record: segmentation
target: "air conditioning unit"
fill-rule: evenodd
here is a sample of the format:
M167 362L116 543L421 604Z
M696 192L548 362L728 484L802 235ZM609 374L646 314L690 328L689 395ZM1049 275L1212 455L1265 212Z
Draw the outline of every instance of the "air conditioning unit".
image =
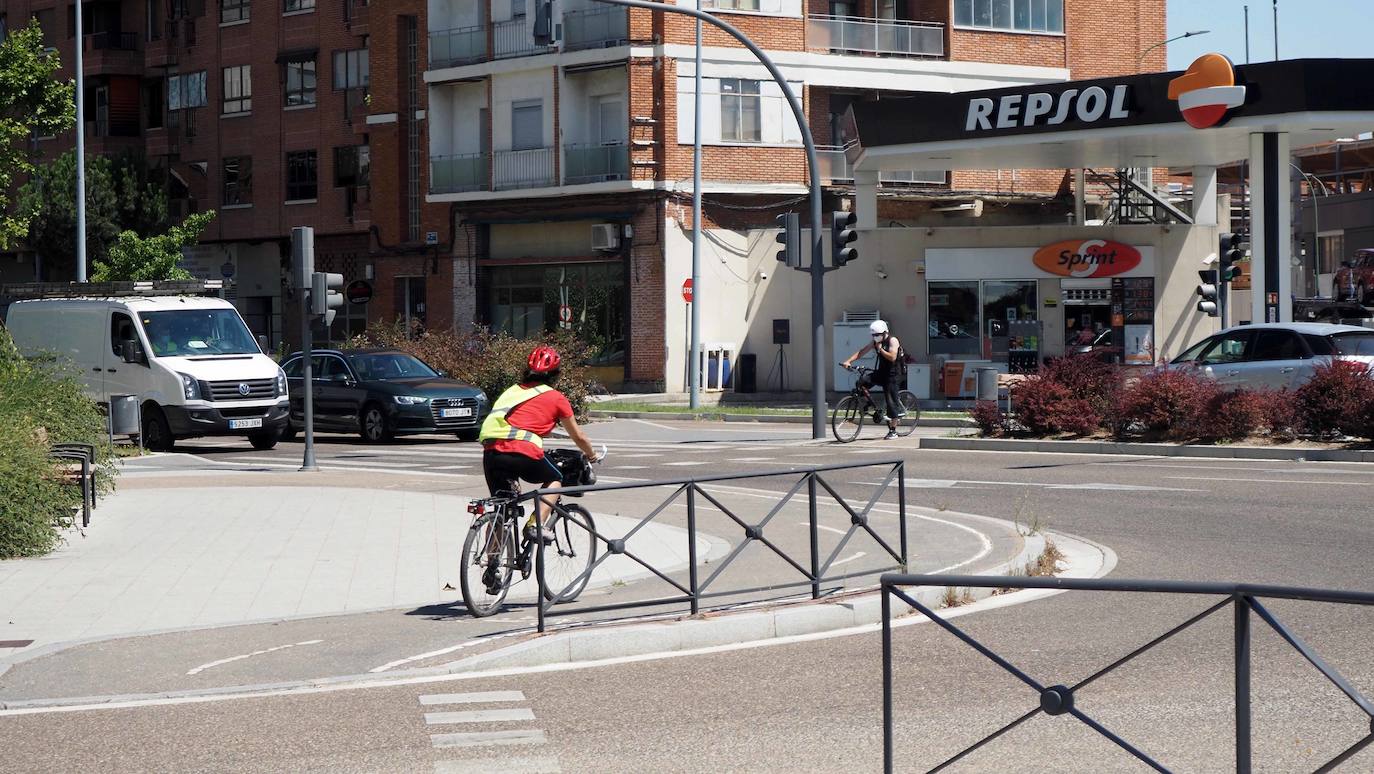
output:
M620 241L618 224L596 224L592 226L591 239L591 245L594 250L601 250L605 251L618 249Z

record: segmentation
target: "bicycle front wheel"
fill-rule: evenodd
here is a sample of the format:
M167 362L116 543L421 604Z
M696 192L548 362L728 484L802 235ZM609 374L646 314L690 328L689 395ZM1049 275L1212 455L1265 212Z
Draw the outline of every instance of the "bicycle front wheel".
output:
M865 417L864 407L858 398L852 394L840 399L831 414L831 427L836 440L842 443L847 443L856 439L862 429Z
M578 598L589 582L591 569L597 554L597 543L592 516L584 507L575 504L559 505L560 512L552 525L555 536L554 542L544 547L544 560L541 586L545 598L551 602L571 602Z
M914 394L907 390L901 390L898 395L898 400L902 411L897 420L897 433L899 437L907 437L912 433L918 424L920 412L918 400Z
M490 616L500 610L509 591L516 562L515 541L510 528L499 513L489 513L478 518L469 530L465 539L460 564L460 579L462 596L470 614L476 617Z

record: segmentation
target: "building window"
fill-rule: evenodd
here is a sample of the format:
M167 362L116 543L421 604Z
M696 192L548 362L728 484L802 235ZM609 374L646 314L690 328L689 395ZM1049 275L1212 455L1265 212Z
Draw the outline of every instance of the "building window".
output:
M38 22L42 32L42 41L45 48L50 48L54 47L57 39L56 34L57 30L56 11L52 7L33 11L32 18Z
M1333 274L1337 272L1342 261L1350 260L1345 255L1344 232L1320 235L1317 241L1318 251L1316 258L1319 274Z
M760 4L759 0L707 0L707 2L703 3L703 7L724 10L747 11L760 11Z
M313 57L307 60L285 62L286 74L285 105L289 107L293 106L310 105L316 103L316 63Z
M518 151L535 149L543 147L542 100L533 100L512 103L512 150Z
M190 108L205 107L208 103L206 93L206 71L170 76L167 80L168 85L167 94L167 111L174 111Z
M223 68L223 111L225 115L249 112L252 108L251 65Z
M315 8L315 0L284 0L284 13L312 10Z
M317 152L313 150L288 153L286 157L286 200L295 201L316 199L318 194L317 167Z
M761 142L761 120L760 85L758 81L739 79L721 79L721 140L728 142Z
M369 185L370 163L370 147L366 145L339 147L334 148L334 186L339 187L350 187L365 186Z
M333 89L338 90L344 90L364 88L370 84L369 61L369 54L368 49L359 49L346 51L336 51L333 55Z
M250 0L221 0L220 19L222 24L245 21L250 19Z
M955 0L955 25L959 26L1031 32L1063 33L1063 0Z
M0 42L3 42L7 37L7 15L3 13L0 13Z
M560 328L569 331L588 345L587 363L599 367L623 365L627 312L624 301L626 278L623 263L616 262L549 266L502 266L490 268L488 277L487 306L491 330L507 333L518 338L531 338ZM571 311L570 319L564 322L561 313L563 306Z
M526 18L527 12L526 8L527 0L511 0L511 15L512 19Z
M226 206L252 204L252 157L225 157L223 161L223 197L222 204Z

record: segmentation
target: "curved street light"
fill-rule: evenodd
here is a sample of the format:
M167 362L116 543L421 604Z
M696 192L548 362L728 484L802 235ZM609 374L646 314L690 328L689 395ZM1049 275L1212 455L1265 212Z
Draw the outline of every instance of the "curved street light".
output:
M1209 34L1211 30L1197 30L1186 32L1155 44L1141 51L1138 58L1138 70L1146 54L1155 49L1166 45L1175 41L1191 37Z

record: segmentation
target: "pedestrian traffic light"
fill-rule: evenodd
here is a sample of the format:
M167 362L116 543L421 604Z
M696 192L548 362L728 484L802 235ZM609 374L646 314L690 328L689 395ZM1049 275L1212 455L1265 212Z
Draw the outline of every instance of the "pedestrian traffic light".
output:
M847 246L858 239L857 231L853 228L857 219L855 212L834 211L832 215L832 265L836 268L842 267L851 261L856 260L858 256L857 249Z
M780 229L775 239L783 248L776 253L778 261L792 268L802 268L802 261L800 235L799 215L793 211L776 216L776 220Z
M315 272L311 278L311 314L322 318L325 326L330 326L336 314L335 309L343 305L343 296L339 291L343 286L343 275L337 273Z
M1198 271L1201 281L1196 290L1197 294L1202 299L1196 304L1197 311L1205 313L1210 317L1218 317L1219 313L1218 296L1219 298L1218 273L1217 269L1205 269Z
M552 18L552 0L536 0L535 7L535 16L533 30L533 42L540 46L549 46L555 42Z

